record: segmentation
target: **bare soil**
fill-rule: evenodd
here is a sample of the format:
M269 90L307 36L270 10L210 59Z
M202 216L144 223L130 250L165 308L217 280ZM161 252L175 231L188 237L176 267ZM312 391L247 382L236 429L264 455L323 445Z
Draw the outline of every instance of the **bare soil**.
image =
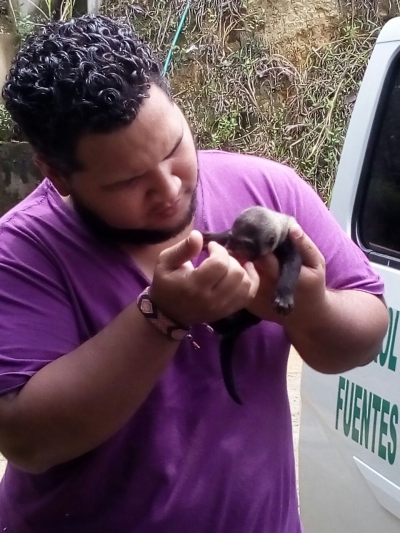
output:
M312 47L316 48L329 42L335 37L340 13L337 0L281 0L272 2L271 0L257 0L253 9L263 10L262 15L264 22L264 27L261 34L266 43L270 44L274 50L293 62L299 68ZM260 19L260 10L258 17Z

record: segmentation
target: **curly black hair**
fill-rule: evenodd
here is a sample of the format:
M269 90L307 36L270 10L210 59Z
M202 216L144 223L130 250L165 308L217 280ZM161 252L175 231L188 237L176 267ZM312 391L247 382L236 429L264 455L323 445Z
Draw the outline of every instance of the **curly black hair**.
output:
M28 38L14 60L2 92L6 108L36 152L50 165L66 176L81 168L75 156L76 145L83 134L97 132L107 133L129 124L133 121L144 98L148 96L150 84L154 83L160 87L170 96L169 86L161 71L160 65L150 48L133 31L127 23L102 16L86 15L67 21L49 23Z

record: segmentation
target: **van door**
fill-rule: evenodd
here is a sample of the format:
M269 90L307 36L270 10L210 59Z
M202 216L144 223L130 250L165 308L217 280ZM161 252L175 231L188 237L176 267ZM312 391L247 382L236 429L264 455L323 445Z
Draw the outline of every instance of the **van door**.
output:
M400 17L387 23L381 32L367 68L352 115L343 150L332 197L331 210L342 227L367 254L374 268L383 278L386 288L385 298L390 309L390 325L381 352L370 365L338 375L328 376L315 372L304 364L301 385L302 407L299 448L299 474L300 508L305 533L400 533L400 261Z

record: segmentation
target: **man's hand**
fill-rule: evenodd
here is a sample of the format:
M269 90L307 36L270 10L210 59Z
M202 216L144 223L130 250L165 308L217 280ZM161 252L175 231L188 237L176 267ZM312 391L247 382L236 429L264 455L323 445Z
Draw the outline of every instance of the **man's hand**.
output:
M280 323L284 328L290 340L307 364L316 370L325 373L338 373L367 364L378 354L388 326L388 313L383 299L360 290L331 290L326 288L324 258L316 246L297 224L291 228L289 235L302 257L302 266L294 294L294 310L286 319L272 310L272 304L279 273L278 262L272 254L254 263L260 276L260 289L248 308L251 312L264 319Z
M201 253L203 242L202 234L197 231L192 231L188 238L162 252L155 269L153 281L150 290L150 296L156 306L167 316L178 323L187 326L198 323L208 323L227 316L240 309L247 307L258 291L259 283L259 277L253 263L247 263L242 267L234 257L230 256L225 248L214 242L210 242L208 246L209 255L198 268L194 268L191 260Z
M324 305L326 293L325 280L325 261L320 251L299 225L295 224L290 228L289 237L300 253L302 261L302 265L294 296L294 311L287 319L273 310L273 304L279 273L279 266L276 257L272 254L256 260L254 264L260 277L260 286L255 298L249 303L248 310L262 319L284 324L292 317L296 318L301 317L305 319L314 315Z

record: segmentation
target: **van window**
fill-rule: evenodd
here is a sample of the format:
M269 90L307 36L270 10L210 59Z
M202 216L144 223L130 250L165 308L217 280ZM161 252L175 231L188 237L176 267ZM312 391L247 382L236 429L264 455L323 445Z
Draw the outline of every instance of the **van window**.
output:
M364 165L363 174L360 184L363 189L357 224L357 239L362 248L367 252L376 252L369 254L372 261L383 262L384 257L400 259L400 62L396 61L392 66L391 73L387 78L386 86L376 113L376 117ZM400 262L394 261L394 266L400 269Z

